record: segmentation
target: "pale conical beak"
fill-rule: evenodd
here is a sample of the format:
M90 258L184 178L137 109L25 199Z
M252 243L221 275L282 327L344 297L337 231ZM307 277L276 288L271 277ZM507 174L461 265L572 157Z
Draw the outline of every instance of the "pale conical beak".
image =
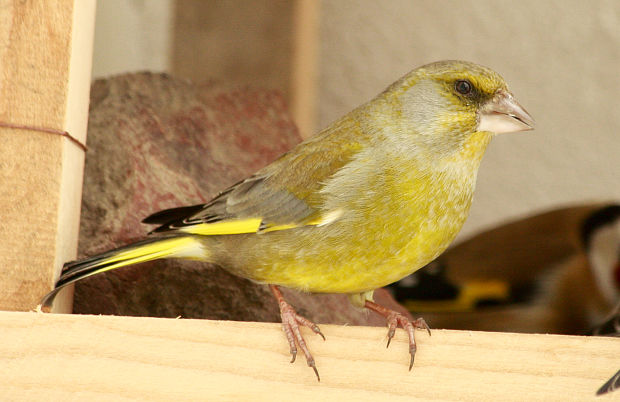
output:
M524 108L516 101L511 93L504 90L499 90L493 98L482 107L479 113L479 118L478 131L484 131L491 132L496 134L532 130L534 127L534 120Z

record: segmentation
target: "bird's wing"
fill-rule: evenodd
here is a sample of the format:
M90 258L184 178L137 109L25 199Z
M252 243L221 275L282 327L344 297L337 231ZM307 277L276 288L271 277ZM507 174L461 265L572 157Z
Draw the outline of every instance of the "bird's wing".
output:
M169 209L154 214L146 218L143 223L161 224L154 232L168 232L173 231L204 235L218 235L275 231L310 225L323 225L332 222L338 218L338 212L323 210L320 190L326 180L351 160L361 147L358 143L344 142L337 144L330 144L329 148L321 147L319 141L310 141L299 146L248 178L232 186L218 195L207 204Z

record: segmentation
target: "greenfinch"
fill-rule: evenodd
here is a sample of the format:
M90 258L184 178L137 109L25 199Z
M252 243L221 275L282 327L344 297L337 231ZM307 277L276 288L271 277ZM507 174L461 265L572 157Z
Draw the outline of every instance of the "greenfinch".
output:
M143 223L160 225L146 239L87 259L66 263L53 291L43 298L42 305L48 308L59 289L83 278L136 263L163 258L182 258L212 262L234 274L269 286L279 304L283 328L294 360L299 347L320 381L316 365L299 328L307 326L316 334L323 335L316 324L301 316L284 299L278 287L283 286L307 292L346 293L354 304L383 315L388 325L388 346L397 326L408 332L411 370L416 349L414 329L428 329L423 319L412 320L373 301L373 291L412 273L437 257L456 236L468 215L481 158L494 134L533 129L533 119L514 98L503 79L494 71L476 64L460 61L442 61L420 67L405 75L372 100L360 106L246 179L223 191L208 203L160 211L144 219Z

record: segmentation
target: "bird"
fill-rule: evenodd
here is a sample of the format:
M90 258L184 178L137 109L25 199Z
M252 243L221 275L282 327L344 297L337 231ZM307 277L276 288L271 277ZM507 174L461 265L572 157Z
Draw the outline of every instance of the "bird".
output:
M181 258L213 263L238 276L269 286L279 306L283 330L289 346L292 364L300 349L320 382L318 369L300 328L306 327L326 340L318 325L299 314L283 297L280 286L305 292L348 294L353 305L383 315L388 328L387 347L399 326L407 332L409 347L409 371L413 366L416 350L415 329L430 330L423 318L413 319L374 302L373 291L400 279L427 264L443 252L456 236L468 216L481 159L492 137L497 134L533 130L534 120L515 98L502 77L491 69L471 62L449 60L426 64L407 73L370 101L356 108L252 175L224 190L207 203L167 209L146 217L142 223L158 225L144 239L88 258L65 263L53 290L41 299L41 308L49 310L57 292L67 285L91 276L130 265L162 258Z

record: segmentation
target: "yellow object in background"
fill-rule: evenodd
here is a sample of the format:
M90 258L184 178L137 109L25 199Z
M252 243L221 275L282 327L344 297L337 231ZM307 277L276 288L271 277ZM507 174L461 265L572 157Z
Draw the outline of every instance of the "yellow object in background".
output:
M481 301L485 302L494 301L501 304L510 298L510 289L507 283L497 280L498 281L470 282L458 290L458 295L455 299L449 300L422 300L410 299L398 300L403 306L413 313L418 313L431 312L435 313L450 312L471 312L476 310L479 306Z
M160 225L148 239L83 260L66 264L55 290L43 299L43 305L50 305L57 290L76 281L111 269L159 258L197 259L217 264L236 275L269 285L279 304L284 328L294 361L298 345L318 377L314 361L299 330L301 324L322 335L317 326L298 314L283 298L278 285L313 292L347 293L354 303L385 316L389 325L388 344L398 325L409 333L411 369L415 352L414 328L428 328L422 319L413 321L374 302L371 296L374 290L404 277L436 258L452 241L467 218L473 195L478 167L488 144L494 134L532 129L533 120L513 97L503 79L490 69L469 62L445 61L422 66L402 77L371 101L359 107L250 177L226 190L207 204L165 210L146 218L143 222Z

